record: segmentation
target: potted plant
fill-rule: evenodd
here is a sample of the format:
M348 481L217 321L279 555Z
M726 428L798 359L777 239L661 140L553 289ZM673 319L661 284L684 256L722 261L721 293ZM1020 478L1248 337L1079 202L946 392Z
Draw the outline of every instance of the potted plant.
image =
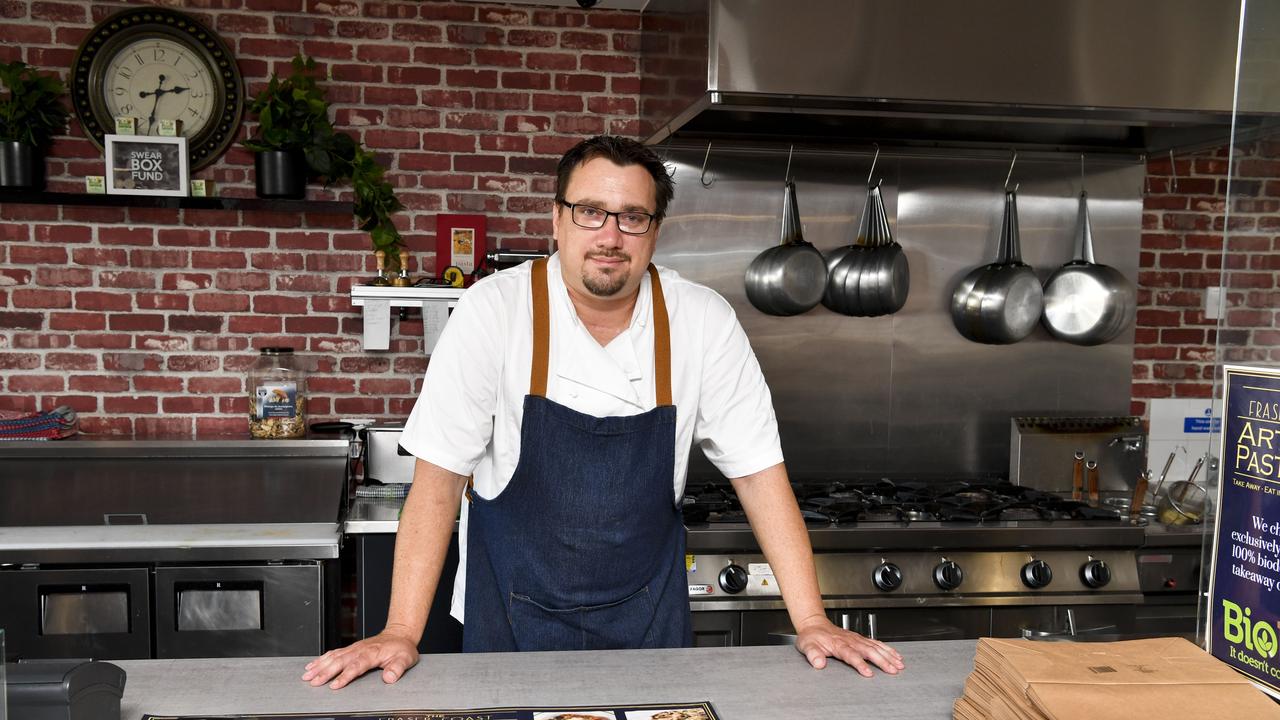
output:
M311 159L308 154L317 155L317 145L335 134L328 117L328 103L314 76L315 64L314 59L297 56L292 63L293 72L282 81L274 72L266 87L254 99L249 109L259 120L255 134L243 143L255 153L255 180L258 197L299 199L304 197Z
M256 184L259 197L304 198L307 179L316 176L328 184L350 180L354 191L354 212L361 230L369 232L374 250L385 250L389 269L398 269L397 249L402 242L390 215L402 208L376 157L347 133L335 131L329 118L329 108L324 91L317 83L315 59L299 56L293 58L291 75L282 80L273 73L266 88L256 96L249 110L259 119L258 131L243 144L255 153Z
M69 115L61 100L66 88L57 76L41 75L21 61L14 61L6 64L0 64L0 84L8 93L0 99L0 188L15 189L42 189L44 181L44 155L53 138L65 130Z

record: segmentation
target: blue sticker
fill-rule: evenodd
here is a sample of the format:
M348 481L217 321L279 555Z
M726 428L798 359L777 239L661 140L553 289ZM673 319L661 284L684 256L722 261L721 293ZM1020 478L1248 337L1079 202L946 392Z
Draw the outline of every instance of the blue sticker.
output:
M1184 417L1184 433L1201 433L1220 432L1221 428L1221 418L1199 417Z

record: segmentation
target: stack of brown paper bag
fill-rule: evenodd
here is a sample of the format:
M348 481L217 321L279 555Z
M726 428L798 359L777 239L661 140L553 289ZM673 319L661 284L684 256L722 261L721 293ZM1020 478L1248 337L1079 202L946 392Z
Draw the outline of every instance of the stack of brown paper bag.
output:
M1243 676L1182 637L1111 642L1040 642L1016 639L981 638L978 642L975 667L954 707L954 720L1132 720L1149 717L1164 720L1206 720L1217 718L1280 719L1280 707Z

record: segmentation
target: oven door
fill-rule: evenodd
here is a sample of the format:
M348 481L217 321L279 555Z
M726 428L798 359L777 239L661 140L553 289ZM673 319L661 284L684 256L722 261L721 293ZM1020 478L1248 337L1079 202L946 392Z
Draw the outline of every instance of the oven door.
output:
M247 565L156 568L156 658L178 658L318 655L323 651L323 599L321 566L317 563L282 565Z
M0 626L4 626L7 652L9 659L90 658L98 659L137 659L150 657L150 594L149 573L145 568L39 569L0 569Z

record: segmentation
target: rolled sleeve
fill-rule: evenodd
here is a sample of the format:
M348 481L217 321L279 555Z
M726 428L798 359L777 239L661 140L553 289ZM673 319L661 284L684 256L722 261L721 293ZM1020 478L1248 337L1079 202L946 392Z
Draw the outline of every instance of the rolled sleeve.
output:
M771 394L747 336L728 302L716 295L707 305L704 332L702 388L694 434L707 459L726 477L733 478L749 475L781 463L783 458Z
M429 361L422 391L406 423L401 444L406 451L419 458L460 475L470 475L484 456L492 436L504 347L505 320L500 294L492 284L478 284L464 293L451 315Z

